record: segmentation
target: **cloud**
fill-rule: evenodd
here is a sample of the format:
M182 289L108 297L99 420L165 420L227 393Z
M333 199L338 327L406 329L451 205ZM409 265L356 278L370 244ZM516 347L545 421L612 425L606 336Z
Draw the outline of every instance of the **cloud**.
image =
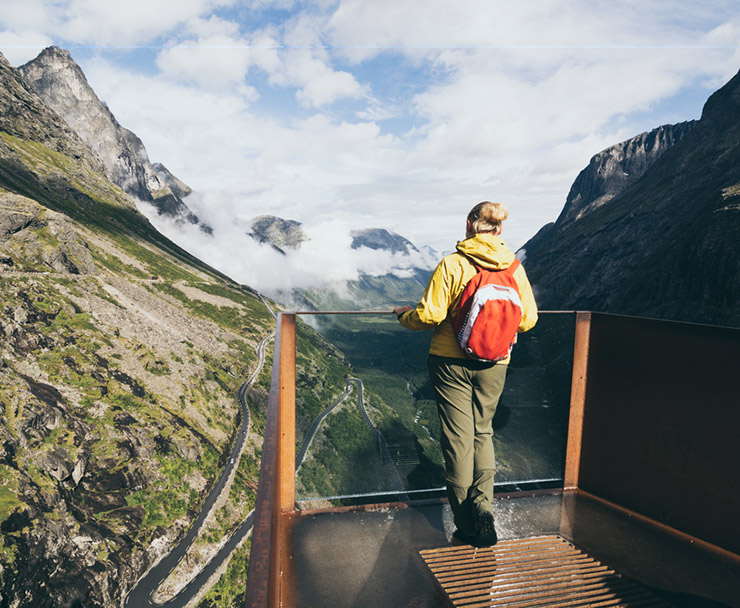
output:
M461 236L469 207L482 200L501 200L512 210L503 233L514 249L559 214L573 180L595 152L663 123L698 118L700 99L723 84L740 66L740 19L736 3L722 0L672 2L557 0L510 3L470 0L454 6L442 0L344 0L313 3L286 1L241 3L229 0L185 0L179 3L5 0L0 8L0 48L19 58L23 43L67 42L99 96L107 101L119 122L142 137L152 159L163 163L202 195L208 222L225 226L266 212L317 226L333 220L352 228L384 227L439 250L449 250ZM122 49L110 50L109 45L146 45L155 62L142 68ZM269 253L249 250L255 260L269 262Z
M346 47L347 56L359 62L390 48L411 55L441 53L448 49L499 48L536 49L676 45L696 43L709 23L737 16L737 6L728 0L706 1L701 6L688 2L644 2L640 0L626 0L616 3L594 2L587 0L532 0L520 3L500 3L487 0L467 0L464 4L453 6L444 0L380 0L370 3L360 0L342 0L328 19L326 28L333 44Z
M261 244L248 236L251 218L240 218L235 212L239 205L232 199L219 198L219 213L213 214L214 204L208 197L195 193L186 199L187 204L205 221L213 226L215 236L206 235L196 226L177 222L165 216L158 215L155 208L147 203L138 200L137 205L157 229L176 242L188 242L188 251L210 265L226 273L235 280L269 295L295 288L340 287L344 282L358 279L361 273L376 276L391 273L401 276L410 276L412 267L430 268L431 262L423 252L415 252L410 255L397 254L365 248L352 249L351 224L341 219L318 218L301 226L307 237L298 250L286 249L284 254L266 244Z
M328 65L304 53L301 53L290 58L285 63L291 67L286 72L292 80L302 86L301 90L297 92L296 97L300 104L314 107L320 107L345 98L359 98L363 93L363 88L349 72L332 70Z
M233 4L233 0L178 0L178 2L151 2L151 0L116 0L105 2L97 0L71 0L67 2L49 2L63 18L59 34L66 39L102 46L137 45L150 43L178 27L215 9Z
M21 65L37 56L40 50L52 44L52 40L48 37L37 32L0 31L0 48L8 61L15 66Z
M240 35L238 25L215 17L208 19L196 19L188 24L188 36L182 36L179 42L159 52L156 59L156 64L163 76L175 82L190 82L207 89L221 89L234 86L250 91L248 97L254 98L258 96L254 89L243 86L245 77L252 63L249 41Z

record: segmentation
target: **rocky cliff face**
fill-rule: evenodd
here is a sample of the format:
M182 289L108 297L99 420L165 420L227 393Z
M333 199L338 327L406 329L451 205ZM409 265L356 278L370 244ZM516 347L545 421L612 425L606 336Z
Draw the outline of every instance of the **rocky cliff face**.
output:
M258 365L256 346L274 330L274 320L264 301L253 291L226 278L158 233L119 186L110 182L101 159L0 55L0 605L59 608L118 606L139 577L183 536L225 463L241 420L237 391ZM187 555L160 589L158 597L183 586L242 522L254 504L270 371L265 369L247 396L252 428L237 469ZM348 369L339 354L305 325L299 325L297 409L299 428L307 428L320 409L343 390ZM216 608L238 605L246 584L247 549L239 549L222 577L198 605ZM163 168L158 168L162 179L185 191Z
M270 316L258 298L202 268L191 266L162 248L125 234L103 233L43 206L29 198L0 190L0 362L0 532L0 595L9 606L114 606L148 566L168 550L188 525L228 449L238 421L236 391L255 364L254 346L272 328ZM256 485L256 476L241 472L241 505L228 502L222 514L233 525L240 522L254 497L245 484ZM219 524L209 534L219 534Z
M575 182L558 222L542 229L525 247L527 269L543 309L583 309L725 325L740 325L740 264L737 251L740 233L740 74L709 98L699 121L661 128L598 154Z
M108 181L100 159L0 55L0 605L42 607L115 606L143 571L165 552L189 524L227 451L239 420L236 390L256 366L255 346L273 329L272 316L255 294L220 275L157 233L119 187ZM225 500L205 532L210 539L198 547L212 547L245 516L254 499L260 437L254 434L232 486L232 499Z
M581 171L572 185L564 207L556 221L543 227L523 248L528 256L534 255L542 243L546 247L553 234L583 217L616 197L641 178L662 154L679 141L697 124L695 120L674 125L662 126L610 147L591 158L588 166Z
M153 167L161 179L172 191L177 197L184 198L192 193L192 189L175 176L161 163L154 163Z
M695 126L696 120L675 125L663 126L611 147L594 156L587 167L579 174L571 188L564 208L556 223L561 226L572 223L615 197L644 175L660 156L683 138Z
M45 103L18 74L16 70L8 63L5 57L0 54L0 81L3 85L0 89L0 130L8 136L40 144L53 151L75 160L77 164L96 173L104 173L104 168L102 162L87 145L56 112L52 111Z
M135 134L121 126L105 104L98 99L81 70L66 51L56 47L46 49L35 59L18 68L24 79L38 94L88 145L102 161L108 178L134 198L154 204L160 213L182 221L198 224L199 220L170 186L168 179L161 176L170 172L155 169L150 161L144 145ZM210 232L210 228L204 225L205 231Z

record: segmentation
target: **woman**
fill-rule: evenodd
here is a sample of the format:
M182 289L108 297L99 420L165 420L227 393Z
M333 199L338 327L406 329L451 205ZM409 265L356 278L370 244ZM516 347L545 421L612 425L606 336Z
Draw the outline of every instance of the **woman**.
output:
M509 358L494 363L470 359L459 346L451 322L460 305L460 297L466 285L477 273L476 265L489 270L501 270L509 267L516 258L501 238L502 223L509 215L503 204L487 202L478 203L467 216L466 239L457 243L457 251L443 258L431 276L421 300L416 307L404 306L393 308L401 324L412 330L434 329L429 352L429 368L438 408L442 432L441 443L445 464L447 493L456 528L454 536L464 542L481 546L491 546L497 542L493 511L493 496L495 467L492 422L504 384ZM537 320L537 309L532 290L523 267L519 265L513 273L522 302L522 317L518 331L523 332L532 328Z

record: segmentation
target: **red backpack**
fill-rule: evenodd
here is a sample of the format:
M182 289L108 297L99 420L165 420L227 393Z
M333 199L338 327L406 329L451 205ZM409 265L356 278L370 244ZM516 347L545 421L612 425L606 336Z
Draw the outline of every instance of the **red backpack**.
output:
M513 274L520 263L517 258L508 268L494 271L484 269L474 264L478 272L469 282L462 293L460 307L452 321L453 327L461 348L470 357L478 360L496 362L508 357L516 340L516 335L522 316L522 307L519 289Z

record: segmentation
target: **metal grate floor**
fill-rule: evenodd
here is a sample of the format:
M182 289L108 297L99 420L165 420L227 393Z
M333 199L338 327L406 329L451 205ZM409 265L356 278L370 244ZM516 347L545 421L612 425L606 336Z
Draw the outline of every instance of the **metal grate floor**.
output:
M503 540L493 547L479 548L463 545L420 551L421 556L454 606L470 608L520 608L541 607L556 608L591 607L667 608L669 604L635 582L622 576L557 535L515 540Z

